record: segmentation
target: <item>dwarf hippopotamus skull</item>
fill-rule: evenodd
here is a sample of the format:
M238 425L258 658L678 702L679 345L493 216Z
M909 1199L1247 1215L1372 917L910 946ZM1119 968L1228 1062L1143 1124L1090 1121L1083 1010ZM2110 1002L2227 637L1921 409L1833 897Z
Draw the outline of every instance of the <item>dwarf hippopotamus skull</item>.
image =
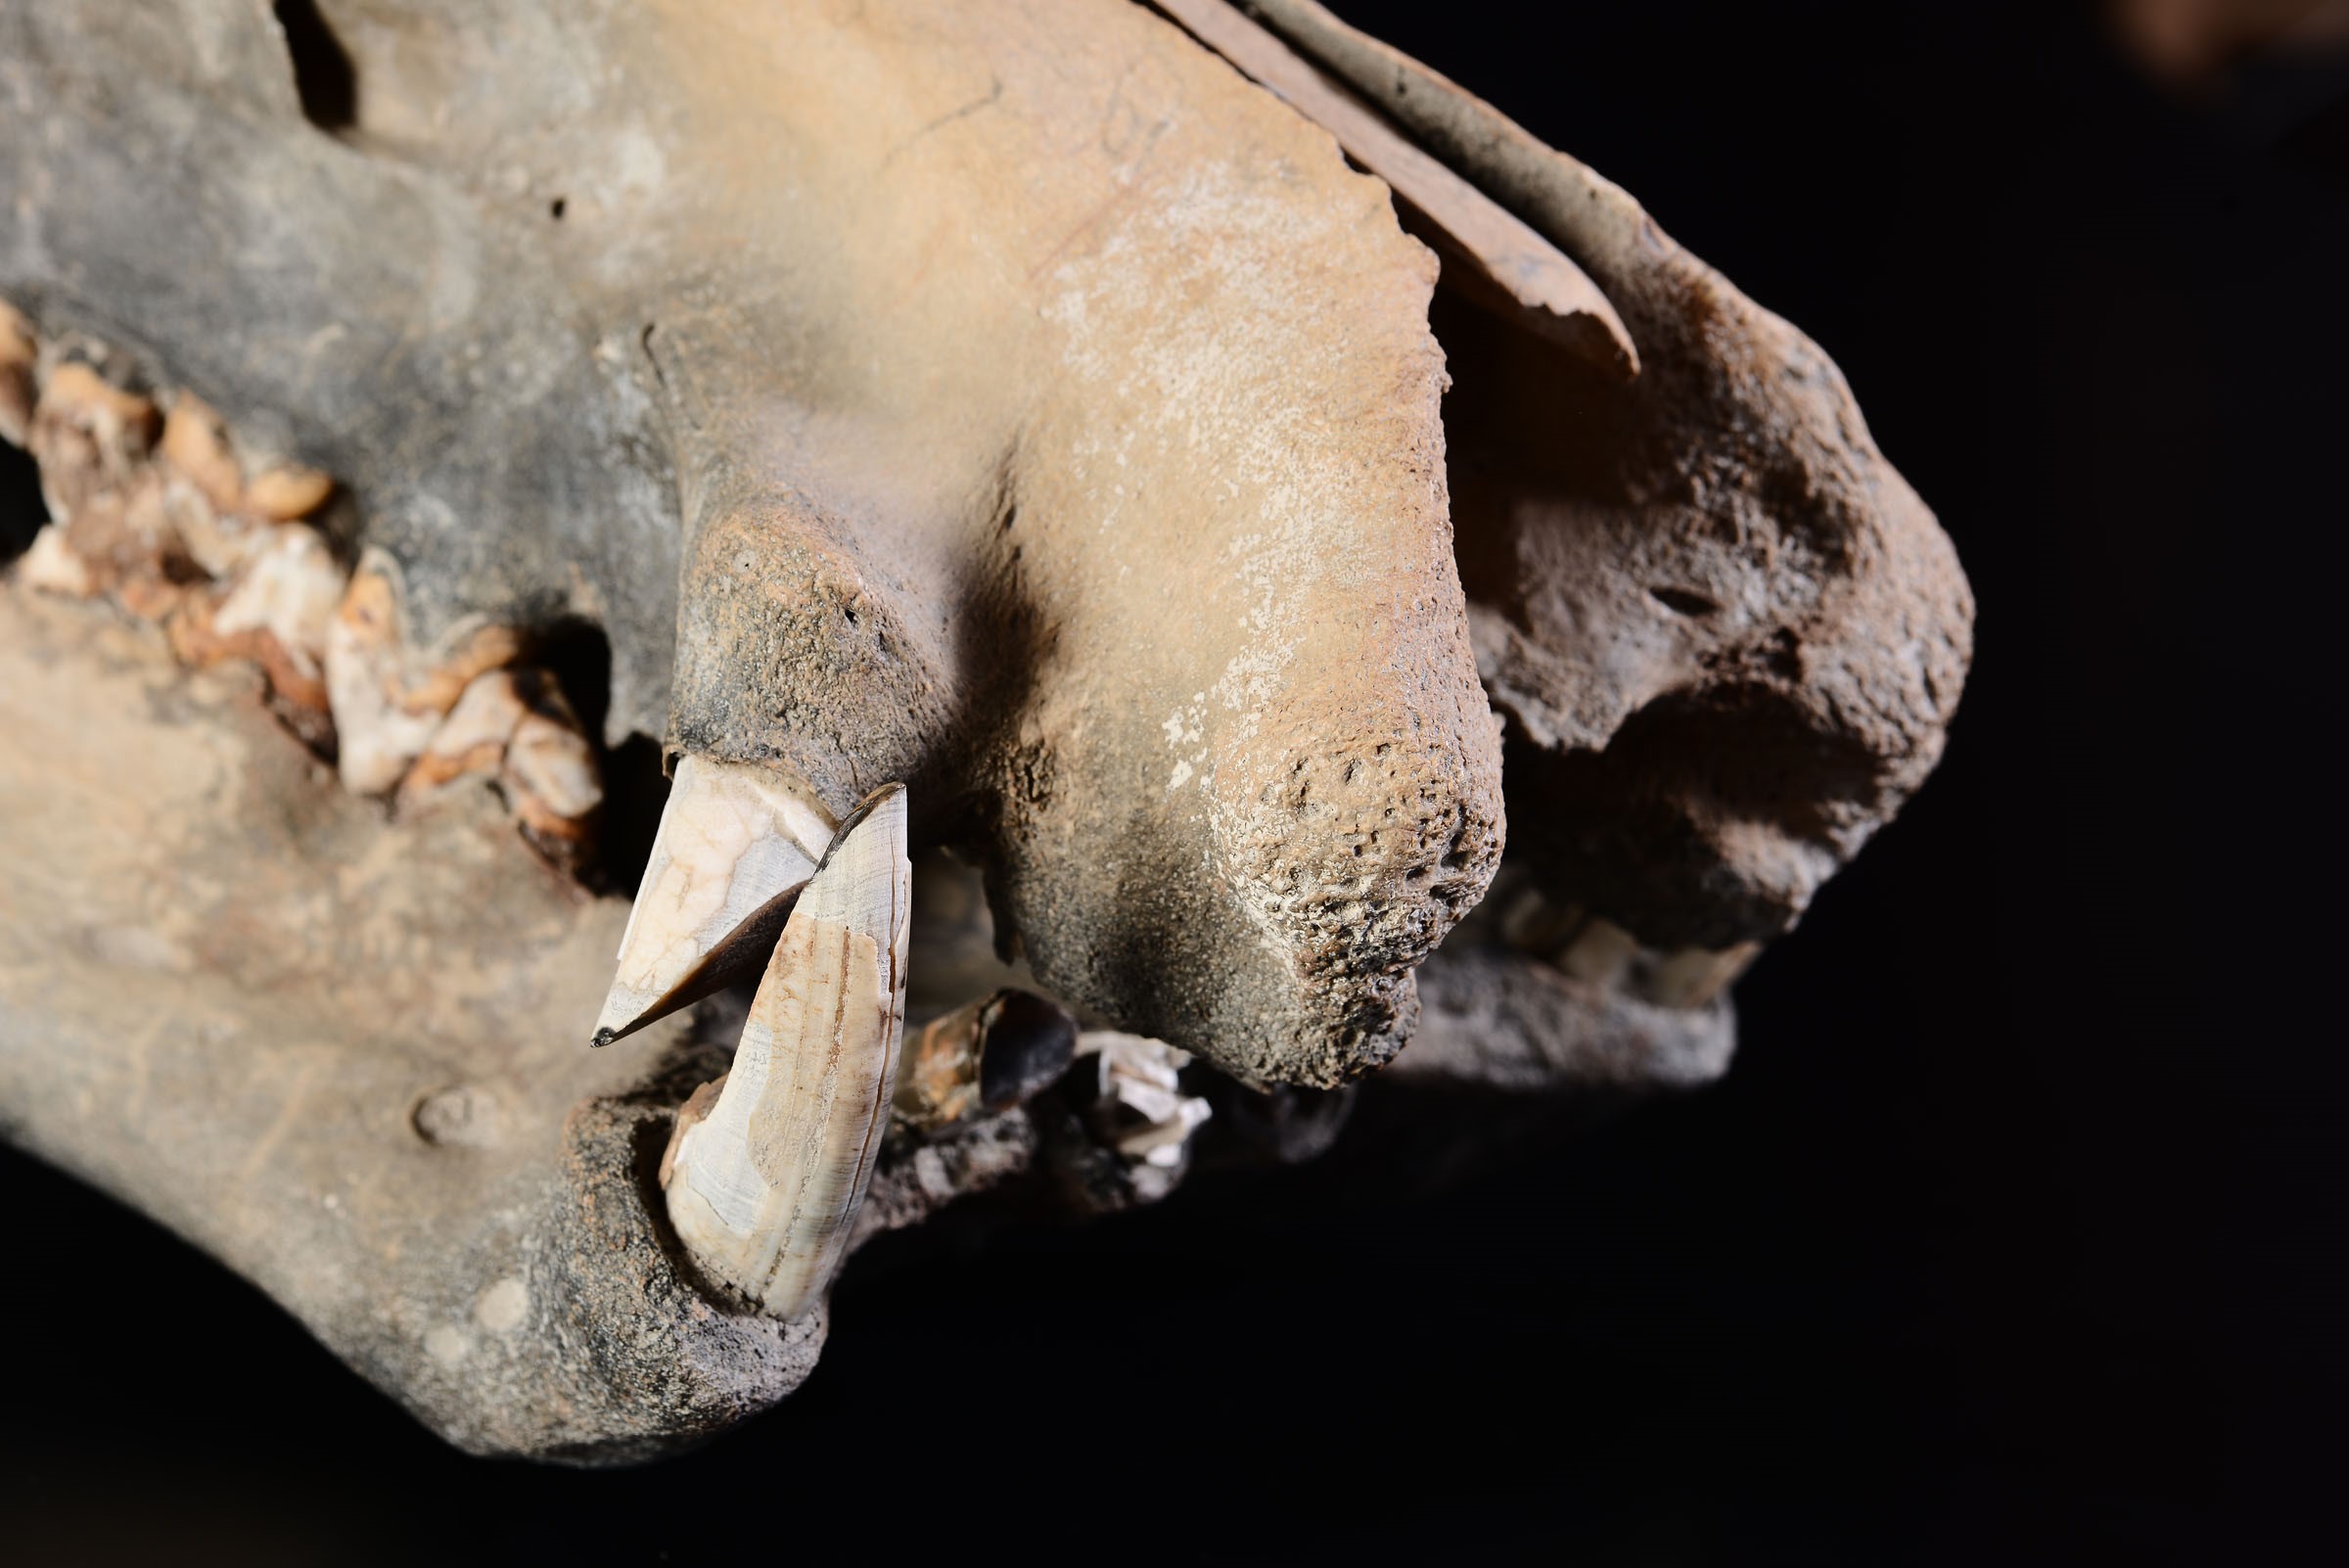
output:
M1937 759L1970 655L1971 599L1946 537L1874 446L1833 364L1664 235L1619 188L1307 0L961 0L955 4L499 0L7 0L0 8L0 434L33 454L48 514L0 589L0 1121L16 1141L127 1198L251 1276L426 1421L468 1449L594 1461L659 1453L772 1404L813 1364L834 1271L859 1241L983 1188L1023 1182L1088 1210L1154 1199L1226 1124L1296 1156L1325 1145L1348 1085L1371 1071L1516 1094L1709 1079L1727 1062L1730 980L1914 789Z

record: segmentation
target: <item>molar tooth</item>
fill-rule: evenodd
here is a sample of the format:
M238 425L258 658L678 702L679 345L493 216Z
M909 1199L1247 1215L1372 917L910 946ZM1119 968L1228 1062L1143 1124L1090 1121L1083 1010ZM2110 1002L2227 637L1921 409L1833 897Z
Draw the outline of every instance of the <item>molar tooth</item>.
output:
M377 795L393 789L429 743L468 684L480 673L510 664L520 651L520 637L509 628L478 624L469 634L447 639L445 655L429 656L408 646L399 570L388 555L371 548L361 559L328 631L324 671L338 739L338 765L345 787L356 794Z
M1074 1020L1054 1002L1025 991L1004 988L927 1024L906 1048L892 1110L898 1120L916 1130L928 1131L980 1113L1000 1111L1020 1103L1058 1079L1074 1059L1078 1031Z
M807 885L836 831L831 816L803 786L775 767L714 761L687 754L679 760L637 899L622 940L615 977L592 1040L603 1045L757 971L771 949L794 898Z
M530 670L516 678L524 709L505 746L500 779L507 801L527 838L547 858L566 869L576 869L589 850L605 795L595 750L557 683L542 670Z
M525 702L515 671L499 669L474 678L400 783L397 801L403 813L429 806L459 780L471 776L496 777L503 768L507 748L525 714Z
M841 1257L882 1139L896 1083L902 1019L910 887L903 788L892 784L852 812L790 916L753 1002L731 1072L689 1099L661 1167L668 1211L680 1240L705 1272L749 1296L769 1316L797 1317L817 1304Z
M228 658L247 658L262 668L277 709L305 740L318 745L333 733L324 672L329 632L345 587L344 573L315 530L290 524L272 530L239 569L237 576L214 593L198 590L185 595L167 626L174 653L187 665L203 669Z

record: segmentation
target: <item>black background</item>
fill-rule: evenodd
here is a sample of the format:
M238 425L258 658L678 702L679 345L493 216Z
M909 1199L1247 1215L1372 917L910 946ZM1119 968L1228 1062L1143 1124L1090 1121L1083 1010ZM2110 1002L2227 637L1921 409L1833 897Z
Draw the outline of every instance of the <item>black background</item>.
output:
M890 1243L848 1271L821 1369L781 1408L685 1460L603 1475L482 1463L445 1451L241 1282L133 1216L21 1156L4 1157L0 1502L26 1560L776 1560L832 1550L903 1557L1540 1559L1597 1564L2270 1562L2323 1551L2342 1453L2313 1416L2344 1401L2339 1027L2321 1015L2333 975L2337 571L2349 307L2349 59L2271 57L2197 94L2158 90L2070 6L1717 2L1502 10L1467 4L1340 6L1632 188L1667 229L1820 341L1848 372L1881 443L1940 513L1977 588L1979 657L1942 771L1740 987L1741 1055L1719 1087L1569 1127L1455 1179L1360 1152L1284 1176L1201 1177L1164 1208L1082 1230L1017 1229L978 1244Z

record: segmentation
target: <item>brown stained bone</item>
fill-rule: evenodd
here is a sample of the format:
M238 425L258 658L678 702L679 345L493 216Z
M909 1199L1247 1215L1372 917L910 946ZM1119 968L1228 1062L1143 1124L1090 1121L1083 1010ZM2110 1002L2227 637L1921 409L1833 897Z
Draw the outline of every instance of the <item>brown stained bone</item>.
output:
M597 755L558 684L542 669L523 668L491 670L471 681L399 784L396 803L404 815L444 802L456 785L468 779L497 783L525 837L557 867L576 871L592 851L605 798Z
M1328 131L1357 162L1384 179L1417 216L1447 263L1447 282L1611 375L1628 381L1638 373L1638 353L1613 305L1585 272L1551 243L1399 133L1356 96L1223 0L1153 0L1154 4L1243 71Z

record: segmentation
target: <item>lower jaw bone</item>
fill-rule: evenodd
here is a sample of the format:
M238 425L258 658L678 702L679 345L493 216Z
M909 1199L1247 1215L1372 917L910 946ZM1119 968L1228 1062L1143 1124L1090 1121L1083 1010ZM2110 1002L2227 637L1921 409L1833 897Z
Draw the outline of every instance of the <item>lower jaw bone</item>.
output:
M901 1039L910 883L903 789L891 785L854 814L797 902L757 992L730 1074L698 1091L682 1112L660 1173L669 1218L688 1254L707 1274L740 1292L770 1317L795 1318L816 1306L851 1239L851 1223L864 1195L888 1122Z

